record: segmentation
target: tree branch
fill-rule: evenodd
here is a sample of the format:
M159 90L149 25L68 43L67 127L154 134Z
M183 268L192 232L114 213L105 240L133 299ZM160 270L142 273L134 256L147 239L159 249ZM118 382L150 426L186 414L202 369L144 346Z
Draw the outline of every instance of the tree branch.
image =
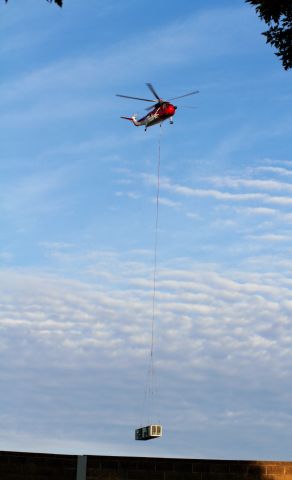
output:
M265 21L270 28L266 31L262 33L266 38L266 42L271 44L278 51L274 54L281 58L282 63L285 70L292 68L292 0L245 0L245 2L255 6L256 11L261 19Z

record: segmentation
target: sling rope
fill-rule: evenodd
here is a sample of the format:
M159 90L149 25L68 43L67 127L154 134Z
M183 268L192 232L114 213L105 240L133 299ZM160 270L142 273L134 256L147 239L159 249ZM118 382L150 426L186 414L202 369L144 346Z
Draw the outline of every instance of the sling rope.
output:
M158 232L159 210L160 182L160 170L161 148L161 140L162 126L160 123L158 142L157 176L156 193L156 209L155 226L154 249L153 281L152 302L152 310L151 333L150 362L147 374L147 379L144 398L144 410L148 399L149 404L148 417L147 422L151 425L154 415L158 413L154 411L154 405L157 395L157 379L155 374L154 359L154 331L156 315L156 311L157 271L157 263L158 241ZM156 418L155 423L160 423L159 418Z

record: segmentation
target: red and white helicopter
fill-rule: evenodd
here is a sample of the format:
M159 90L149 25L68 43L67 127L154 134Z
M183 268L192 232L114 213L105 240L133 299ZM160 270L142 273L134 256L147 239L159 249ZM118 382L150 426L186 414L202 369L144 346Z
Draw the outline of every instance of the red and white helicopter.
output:
M176 97L172 98L170 100L164 100L160 98L151 83L146 83L147 86L156 98L156 100L152 99L148 99L118 94L115 95L119 97L132 99L155 103L155 105L147 108L146 110L152 110L146 115L138 120L136 116L128 117L122 116L121 118L132 121L135 126L145 126L145 132L147 128L156 124L161 123L167 119L170 119L170 124L173 124L173 115L175 114L177 107L173 105L170 101L178 99L199 93L199 90L195 91ZM194 108L196 107L191 107L183 106L183 108Z

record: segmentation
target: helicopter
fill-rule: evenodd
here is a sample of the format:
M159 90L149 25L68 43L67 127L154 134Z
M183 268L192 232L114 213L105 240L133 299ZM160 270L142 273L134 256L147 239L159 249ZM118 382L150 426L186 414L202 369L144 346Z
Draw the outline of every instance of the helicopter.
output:
M129 120L136 126L140 126L145 125L145 132L148 127L152 126L159 123L160 124L167 119L169 119L171 124L173 124L173 117L176 112L177 106L172 105L171 101L199 93L198 90L176 97L172 98L169 100L164 100L159 96L151 83L146 83L147 86L152 93L156 99L148 99L118 94L115 96L154 103L154 105L150 107L146 108L146 110L150 110L150 112L138 120L136 114L130 117L123 116L119 117L123 119ZM191 107L183 106L183 108L197 108L195 107Z

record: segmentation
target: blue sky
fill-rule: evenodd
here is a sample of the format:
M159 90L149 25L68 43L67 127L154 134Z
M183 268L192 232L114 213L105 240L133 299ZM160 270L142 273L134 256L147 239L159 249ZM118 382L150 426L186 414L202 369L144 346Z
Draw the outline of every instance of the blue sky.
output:
M10 2L1 5L0 174L0 356L1 362L0 449L99 454L206 458L287 459L291 458L292 276L292 156L291 72L284 72L280 62L260 34L265 28L251 7L239 0L189 2L131 1L65 0L63 9L43 1ZM178 109L172 126L165 122L161 134L161 172L155 336L155 361L160 417L165 433L163 439L151 442L134 442L134 429L146 420L141 413L149 358L151 334L156 178L159 126L144 130L119 119L120 115L144 114L144 103L114 97L116 93L150 97L144 82L152 82L161 96L170 98L198 88L200 95L180 100L177 105L196 105L196 110Z

